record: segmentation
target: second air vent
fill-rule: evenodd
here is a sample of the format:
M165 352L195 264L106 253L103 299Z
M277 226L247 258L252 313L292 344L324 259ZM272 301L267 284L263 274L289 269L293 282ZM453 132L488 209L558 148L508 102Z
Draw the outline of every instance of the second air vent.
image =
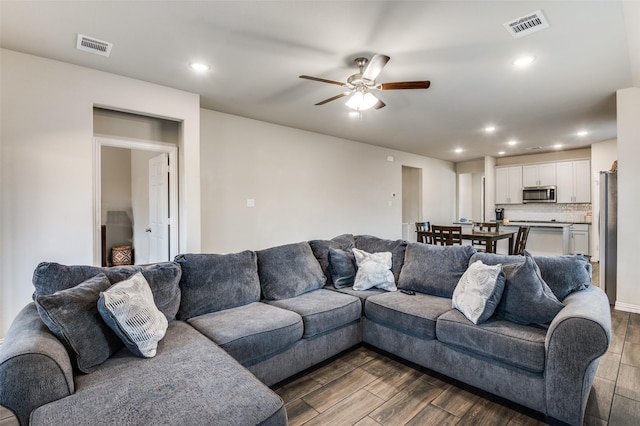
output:
M91 37L86 36L78 33L77 42L77 49L85 51L107 57L109 56L113 45L111 43L104 41Z
M523 37L549 27L549 23L540 9L509 22L503 24L509 33L515 38Z

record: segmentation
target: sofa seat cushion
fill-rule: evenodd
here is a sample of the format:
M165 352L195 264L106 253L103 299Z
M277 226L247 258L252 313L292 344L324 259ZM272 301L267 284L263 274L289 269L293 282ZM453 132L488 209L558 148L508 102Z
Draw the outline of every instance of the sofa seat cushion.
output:
M434 339L436 335L436 321L439 316L452 309L452 299L419 293L408 295L401 292L391 292L368 297L365 304L365 315L368 319L391 328L396 329L410 335L424 339Z
M218 344L239 362L244 365L250 364L254 361L266 358L285 350L294 344L302 338L303 330L302 318L294 312L258 302L247 305L207 314L192 318L188 321L193 327Z
M354 290L352 286L348 287L344 287L337 289L333 287L326 286L323 288L357 297L361 300L364 311L364 305L367 298L374 295L386 293L386 291L381 289L375 288L370 289L366 290Z
M542 326L532 326L522 325L493 317L481 324L475 325L457 310L452 310L438 317L436 329L436 334L439 341L485 357L536 373L543 373L545 364L545 346L546 328Z
M319 289L314 291L291 298L278 300L269 300L265 302L275 306L295 312L301 316L304 324L304 338L310 338L344 326L360 320L362 309L362 305L359 299L356 297L334 291L323 289Z
M128 425L207 425L217 424L286 425L286 414L282 399L257 379L222 349L185 322L173 321L169 325L165 338L159 342L156 357L147 359L132 356L128 349L121 350L90 374L75 376L76 389L74 394L42 406L32 412L30 424L34 426L44 425L51 426L75 424L91 424Z

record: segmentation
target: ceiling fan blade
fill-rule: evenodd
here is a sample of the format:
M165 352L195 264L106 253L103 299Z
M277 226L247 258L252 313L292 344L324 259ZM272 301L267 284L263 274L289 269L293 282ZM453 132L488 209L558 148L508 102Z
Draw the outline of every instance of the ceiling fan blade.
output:
M362 74L362 78L374 81L378 76L386 64L390 59L390 57L385 55L375 54L368 63Z
M418 89L428 89L430 86L430 81L419 81L403 82L383 83L376 85L375 88L379 90L395 90Z
M332 84L344 87L348 86L344 83L340 82L326 79L319 78L305 75L300 75L299 78L326 83Z
M347 95L349 93L342 93L337 95L319 102L315 104L316 106L323 105L334 100L338 99Z

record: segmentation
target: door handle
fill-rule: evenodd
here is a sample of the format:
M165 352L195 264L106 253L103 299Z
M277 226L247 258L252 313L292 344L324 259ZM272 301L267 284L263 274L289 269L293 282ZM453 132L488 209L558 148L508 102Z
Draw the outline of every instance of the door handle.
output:
M147 228L146 227L145 232L150 233L152 232L152 229L151 228Z

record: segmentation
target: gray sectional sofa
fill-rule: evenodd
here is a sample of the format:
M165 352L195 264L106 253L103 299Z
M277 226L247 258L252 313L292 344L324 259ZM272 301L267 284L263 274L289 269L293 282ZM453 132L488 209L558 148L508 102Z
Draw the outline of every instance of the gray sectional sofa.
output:
M590 263L578 256L540 257L503 256L478 253L469 246L442 247L366 236L342 235L331 240L316 240L233 254L183 254L171 262L150 265L107 268L40 263L34 273L34 302L26 306L13 322L0 350L0 404L14 412L22 425L117 424L158 424L287 425L285 404L269 387L362 342L535 410L551 418L575 425L582 424L586 404L600 356L604 354L612 337L608 300L600 289L590 286ZM106 326L94 306L102 291L140 271L153 293L153 301L169 324L153 358L136 357ZM470 264L480 260L487 265L503 264L501 297L494 298L495 315L476 325L451 304L455 289ZM354 290L352 284L358 270L353 260L353 247L369 253L390 253L391 282L404 292L375 289ZM549 285L536 293L522 288L528 278ZM539 324L523 323L537 317L549 320ZM520 299L534 294L534 302Z

